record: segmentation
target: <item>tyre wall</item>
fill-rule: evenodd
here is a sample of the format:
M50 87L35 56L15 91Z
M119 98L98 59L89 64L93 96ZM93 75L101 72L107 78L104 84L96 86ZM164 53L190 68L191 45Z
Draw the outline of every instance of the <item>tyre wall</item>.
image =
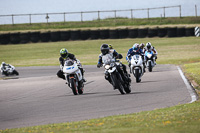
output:
M0 33L0 44L4 45L7 44L16 44L23 43L21 44L29 43L46 42L50 42L74 40L85 40L92 39L90 40L97 39L112 39L131 38L135 38L156 37L183 37L194 36L194 27L156 27L152 28L134 28L126 29L128 28L122 29L102 29L82 30L71 30L51 31L40 31L26 32L4 33Z

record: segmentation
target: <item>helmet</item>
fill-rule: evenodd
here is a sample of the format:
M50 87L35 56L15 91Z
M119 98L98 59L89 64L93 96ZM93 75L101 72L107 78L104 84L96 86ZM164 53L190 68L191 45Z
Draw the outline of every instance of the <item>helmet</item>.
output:
M2 66L5 66L7 64L4 62L2 62Z
M108 45L109 44L102 44L100 48L101 48L101 52L104 56L105 55L108 53L109 53L109 49L110 49Z
M112 45L110 44L108 45L110 49L113 49Z
M146 43L147 50L148 49L152 48L151 47L151 43L150 42Z
M133 48L139 48L139 44L137 43L136 42L133 46Z
M61 57L66 58L67 58L68 54L68 52L66 48L62 48L60 51L60 53Z
M141 49L143 49L145 45L143 44L145 43L141 43L140 46Z

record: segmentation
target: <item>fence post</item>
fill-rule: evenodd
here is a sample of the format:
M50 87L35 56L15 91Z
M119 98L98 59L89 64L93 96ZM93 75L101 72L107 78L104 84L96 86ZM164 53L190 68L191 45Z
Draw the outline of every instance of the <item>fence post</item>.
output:
M49 20L48 12L46 15L47 22L48 24L48 18Z
M81 22L83 22L83 14L82 16L83 12L81 12Z
M149 18L149 7L147 10L148 20Z
M100 20L100 11L98 11L98 20Z
M181 5L179 5L180 17L181 19Z
M132 13L133 10L131 8L131 19L133 19L133 11Z
M116 10L114 10L115 18L116 20Z
M163 9L163 14L165 19L165 6Z
M31 14L29 14L30 26L31 24Z
M197 18L197 5L195 5L195 15Z
M64 24L66 22L65 15L65 11L64 14Z
M14 15L12 13L12 23L14 26Z

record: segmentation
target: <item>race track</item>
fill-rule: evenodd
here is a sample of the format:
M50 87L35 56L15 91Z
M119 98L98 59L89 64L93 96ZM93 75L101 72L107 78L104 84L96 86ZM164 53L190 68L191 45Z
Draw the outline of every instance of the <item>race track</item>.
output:
M131 75L132 82L131 84L132 90L131 94L121 95L118 90L113 90L113 88L104 78L104 70L101 68L99 69L94 66L83 66L86 71L85 76L87 82L85 86L83 95L74 96L68 85L66 85L64 80L57 78L56 74L59 69L57 66L43 67L21 67L17 69L20 74L18 77L10 77L6 80L0 80L0 129L24 127L29 126L39 125L53 123L59 123L73 121L77 121L114 115L134 113L137 112L167 107L191 102L191 94L189 93L186 85L181 77L177 67L173 65L157 65L153 70L153 72L147 72L143 75L141 83L136 83L135 78ZM128 72L129 68L127 68Z

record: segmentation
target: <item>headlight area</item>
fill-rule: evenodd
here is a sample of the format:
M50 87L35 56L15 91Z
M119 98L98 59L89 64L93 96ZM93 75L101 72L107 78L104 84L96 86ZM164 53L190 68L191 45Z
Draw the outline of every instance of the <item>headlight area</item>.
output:
M105 65L105 69L109 69L110 67L110 65Z

